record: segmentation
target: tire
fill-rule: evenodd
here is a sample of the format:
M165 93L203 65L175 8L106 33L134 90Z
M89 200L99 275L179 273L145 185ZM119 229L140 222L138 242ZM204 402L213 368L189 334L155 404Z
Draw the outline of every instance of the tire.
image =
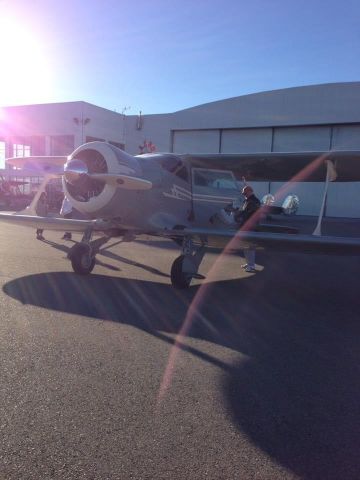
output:
M72 248L71 253L70 259L71 261L72 267L75 273L82 275L86 275L91 273L95 265L95 257L91 255L91 250L89 245L82 243L78 243Z
M173 286L178 289L185 289L189 288L192 278L193 277L183 272L183 262L185 257L186 256L182 255L175 259L172 265L171 272L171 281Z

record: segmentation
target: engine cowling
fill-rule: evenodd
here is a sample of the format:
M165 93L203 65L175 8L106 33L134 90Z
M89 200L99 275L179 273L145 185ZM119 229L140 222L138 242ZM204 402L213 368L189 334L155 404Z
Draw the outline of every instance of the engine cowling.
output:
M141 176L141 168L137 159L118 148L106 142L95 141L80 146L69 156L64 168L63 183L63 187L66 194L70 199L74 208L83 213L91 216L103 209L110 203L115 194L117 189L116 185L107 183L92 177L96 175L107 174L119 174Z

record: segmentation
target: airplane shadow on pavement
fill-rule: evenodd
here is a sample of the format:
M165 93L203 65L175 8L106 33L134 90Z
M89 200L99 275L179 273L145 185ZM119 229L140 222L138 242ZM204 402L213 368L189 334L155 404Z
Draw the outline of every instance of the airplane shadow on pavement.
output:
M213 282L181 292L163 284L93 274L87 277L61 272L26 276L9 282L3 288L4 292L22 303L93 318L130 324L171 343L175 341L162 333L177 333L181 328L190 306L194 307L195 314L187 335L221 345L244 354L236 364L228 364L184 344L183 348L223 369L224 404L238 428L247 434L251 441L282 465L303 478L316 479L357 479L360 471L360 353L359 348L360 326L360 298L357 283L360 261L353 258L278 255L265 258L265 269L254 276L236 280Z
M104 257L118 261L122 263L130 265L141 268L151 273L161 276L166 277L170 277L170 275L166 274L159 270L154 268L126 258L119 255L109 250L109 249L122 242L118 241L106 247L101 249L97 255L95 263L104 267L110 270L116 271L120 271L120 268L111 264L106 263L102 260L100 260L99 256ZM55 242L48 240L43 240L43 242L56 249L68 254L72 245L77 242L70 241L70 246L59 244Z

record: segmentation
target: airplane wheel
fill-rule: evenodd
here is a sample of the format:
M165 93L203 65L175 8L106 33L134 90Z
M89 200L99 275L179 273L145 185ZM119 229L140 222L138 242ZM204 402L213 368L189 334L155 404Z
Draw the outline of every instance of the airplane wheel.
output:
M83 275L87 275L93 270L95 263L95 257L91 255L91 250L89 245L85 244L77 243L72 249L71 254L71 258L72 267L75 273Z
M178 289L185 289L189 287L192 279L192 276L183 272L183 268L184 254L176 258L172 265L171 272L171 281L173 286Z

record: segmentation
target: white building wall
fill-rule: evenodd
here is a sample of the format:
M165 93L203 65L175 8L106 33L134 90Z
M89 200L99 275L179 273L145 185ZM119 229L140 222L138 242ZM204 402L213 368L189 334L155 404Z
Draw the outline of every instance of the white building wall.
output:
M83 140L84 142L87 136L104 139L106 141L112 141L120 143L125 143L125 120L124 115L102 108L84 102L82 112L83 127L79 124L79 129L82 133ZM90 119L88 123L86 123L86 119Z
M51 104L10 107L4 108L5 118L0 127L0 137L5 139L7 143L22 141L31 143L34 138L44 137L45 153L49 155L53 153L52 148L62 137L71 136L73 140L66 139L65 143L71 143L71 150L84 142L88 136L124 144L125 123L123 115L83 102L68 102Z
M288 126L315 125L353 123L360 123L360 82L348 82L342 83L326 84L291 88L265 92L231 98L206 104L175 112L173 128L178 129L221 128L242 128Z
M144 141L151 142L155 145L158 152L167 152L171 151L172 145L172 139L171 122L172 114L165 114L161 115L143 115L139 120L139 116L125 116L125 150L132 155L136 155L140 153L139 145L143 145Z

